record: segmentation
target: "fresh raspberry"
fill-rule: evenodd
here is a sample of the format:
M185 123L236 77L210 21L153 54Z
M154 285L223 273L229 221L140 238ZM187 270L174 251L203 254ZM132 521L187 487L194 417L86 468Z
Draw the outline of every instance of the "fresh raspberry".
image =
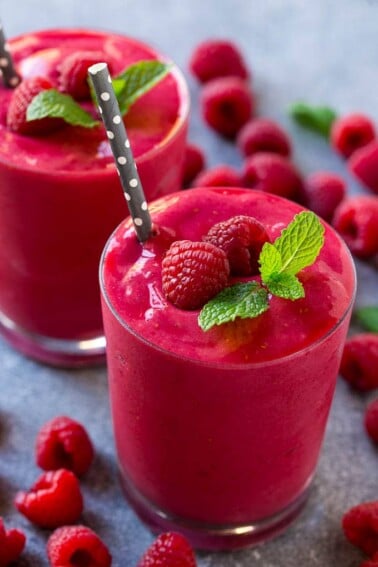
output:
M33 486L26 492L19 492L16 496L15 501L15 505L18 510L33 523L41 527L48 528L55 528L62 525L76 522L82 513L83 506L83 502L78 479L72 472L65 469L61 469L56 471L50 471L41 475Z
M90 99L90 91L87 76L88 78L88 67L99 62L104 61L104 54L101 52L85 51L79 51L69 54L63 61L60 66L59 85L61 90L69 94L74 98L78 100Z
M17 529L12 529L6 530L2 519L0 516L0 567L8 567L10 564L18 559L24 549L26 538L23 532Z
M355 151L366 145L375 138L375 130L373 122L365 115L356 113L334 119L331 129L330 140L333 147L336 151L346 158L350 157Z
M254 98L246 82L237 77L224 77L213 79L205 84L202 90L200 102L203 119L209 126L222 135L228 138L234 138L245 123L250 119L254 109Z
M378 141L372 141L371 143L356 151L348 161L348 167L355 176L365 187L378 194Z
M258 258L264 243L270 241L269 237L263 225L253 217L240 215L214 225L203 238L203 240L221 248L226 254L230 265L230 270L232 274L246 276L259 273Z
M368 404L365 413L365 417L364 421L366 430L369 436L374 442L378 444L378 398Z
M107 547L95 532L83 525L76 525L74 526L66 526L59 528L52 533L47 542L47 554L51 567L110 567L112 562L112 558Z
M196 561L194 552L186 538L178 533L168 532L159 535L147 550L138 563L136 567L196 567Z
M359 548L371 557L378 552L378 501L373 501L360 504L352 508L343 516L342 523L343 530L346 537L351 543Z
M197 175L192 183L192 187L240 187L242 183L240 175L233 167L222 164L206 170Z
M229 274L229 264L225 252L212 244L205 242L193 242L186 239L172 243L162 263L162 280L163 290L168 300L180 309L191 310L201 307L226 286Z
M45 118L27 122L26 115L27 108L35 96L37 96L40 92L54 88L54 86L48 79L38 76L23 80L18 87L14 89L7 112L7 125L11 130L20 134L29 135L43 135L55 130L58 126L62 124L62 120L54 118Z
M331 173L319 171L309 175L304 184L302 193L304 205L328 222L332 220L335 210L344 198L346 194L346 186L344 180L338 175Z
M93 446L87 432L81 424L66 416L58 416L44 424L37 435L36 442L36 461L38 466L44 470L48 471L62 468L69 469L79 477L86 472L90 466L93 460L94 454Z
M195 144L189 143L186 147L185 151L183 171L183 183L184 187L189 186L194 179L203 169L205 165L205 159L204 154L201 148Z
M260 152L265 152L276 153L288 157L291 153L291 144L288 136L280 126L275 122L271 120L263 118L256 118L246 123L241 129L238 134L236 142L239 149L244 157Z
M242 177L244 186L255 189L274 194L290 199L297 199L302 190L303 183L299 173L291 162L286 158L277 154L265 152L261 152L248 157L245 161L242 173Z
M377 554L373 554L375 555L370 559L360 564L360 567L378 567L378 552Z
M234 76L243 79L248 79L249 73L245 61L239 49L232 41L211 39L206 41L201 42L192 53L189 63L189 67L194 76L203 84L211 79L228 76Z
M367 259L374 256L378 253L378 197L372 196L363 196L360 195L343 200L340 205L336 208L332 222L333 226L339 233L345 241L353 254L358 257L363 259Z
M372 333L360 333L353 336L347 340L344 349L340 369L341 376L354 388L361 391L366 391L378 388L378 334Z

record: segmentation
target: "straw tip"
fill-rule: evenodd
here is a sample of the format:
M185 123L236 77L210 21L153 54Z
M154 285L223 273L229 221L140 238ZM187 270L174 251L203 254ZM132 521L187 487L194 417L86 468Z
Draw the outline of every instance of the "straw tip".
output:
M88 71L91 75L95 75L99 72L107 69L107 63L103 62L99 62L90 66L88 69Z

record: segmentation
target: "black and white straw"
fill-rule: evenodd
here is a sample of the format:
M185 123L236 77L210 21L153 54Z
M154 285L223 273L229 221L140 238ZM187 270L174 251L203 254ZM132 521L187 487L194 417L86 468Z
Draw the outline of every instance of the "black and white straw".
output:
M0 70L5 86L11 88L15 88L19 84L21 79L16 70L10 53L8 45L6 41L2 24L0 23Z
M105 126L125 197L138 239L142 242L146 241L151 235L151 220L142 185L139 177L127 134L113 87L107 64L102 62L92 65L88 70L89 76L95 91L100 114Z

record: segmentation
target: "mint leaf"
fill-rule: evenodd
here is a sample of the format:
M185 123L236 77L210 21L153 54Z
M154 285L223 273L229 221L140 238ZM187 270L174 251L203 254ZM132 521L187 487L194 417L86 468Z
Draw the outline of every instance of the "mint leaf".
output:
M268 280L272 274L276 274L280 272L282 268L282 259L281 254L277 248L272 244L268 242L264 244L259 256L260 272L262 279L264 282Z
M242 318L251 318L259 316L269 308L268 297L267 291L255 281L244 283L239 283L224 289L216 296L207 303L200 312L198 321L201 328L206 331L216 325L220 325L227 322L234 321L237 317Z
M296 122L305 128L317 133L327 138L329 138L331 128L334 121L337 117L337 115L335 111L329 107L325 106L311 106L301 102L296 102L289 109L289 113Z
M355 313L356 317L363 327L368 331L378 333L378 306L367 306L356 309Z
M299 299L305 296L304 288L302 284L295 275L290 274L286 273L275 273L270 276L266 283L269 290L273 295L286 299L295 300Z
M146 60L140 61L130 66L113 80L113 85L119 104L122 116L125 114L133 103L165 77L173 65L154 60Z
M90 128L96 126L100 123L96 120L68 95L63 94L54 89L49 89L41 92L33 98L31 102L28 106L26 115L27 121L38 120L48 117L59 118L72 125Z

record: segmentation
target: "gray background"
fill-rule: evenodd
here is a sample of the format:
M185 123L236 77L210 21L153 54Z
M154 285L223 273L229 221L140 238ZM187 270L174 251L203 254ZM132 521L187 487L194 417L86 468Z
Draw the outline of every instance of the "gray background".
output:
M192 96L190 138L206 150L208 164L227 163L240 167L241 158L233 145L222 140L201 123L198 106L198 87L188 74L187 63L190 53L199 40L211 37L227 37L235 40L243 51L253 74L253 84L258 102L258 114L276 118L290 131L294 144L294 160L304 174L320 169L337 171L348 181L350 194L363 190L349 177L344 164L323 141L293 125L286 115L287 106L294 100L305 99L313 103L328 103L341 113L360 110L378 119L378 0L209 0L147 0L143 1L117 0L82 2L75 0L1 0L0 14L9 36L46 27L79 26L113 30L135 36L150 43L176 60L188 78ZM75 371L59 370L40 365L19 355L0 340L0 512L8 526L18 526L25 530L28 538L26 551L17 566L46 567L45 545L49 532L33 528L12 506L15 491L31 486L39 473L33 461L33 444L37 430L48 419L59 414L67 414L79 420L87 427L97 450L96 461L82 483L85 500L84 521L101 535L111 549L116 567L133 567L152 538L122 499L117 480L115 458L107 396L106 368ZM337 389L315 485L308 505L298 520L284 535L258 548L232 553L214 554L198 553L199 567L244 567L252 565L267 567L288 567L302 565L309 567L357 567L363 556L345 540L339 526L344 510L362 501L378 499L378 453L365 435L362 423L364 408L374 394L360 395L352 391L340 380ZM372 302L377 288L377 272L371 265L358 263L359 290L357 300L358 306Z

